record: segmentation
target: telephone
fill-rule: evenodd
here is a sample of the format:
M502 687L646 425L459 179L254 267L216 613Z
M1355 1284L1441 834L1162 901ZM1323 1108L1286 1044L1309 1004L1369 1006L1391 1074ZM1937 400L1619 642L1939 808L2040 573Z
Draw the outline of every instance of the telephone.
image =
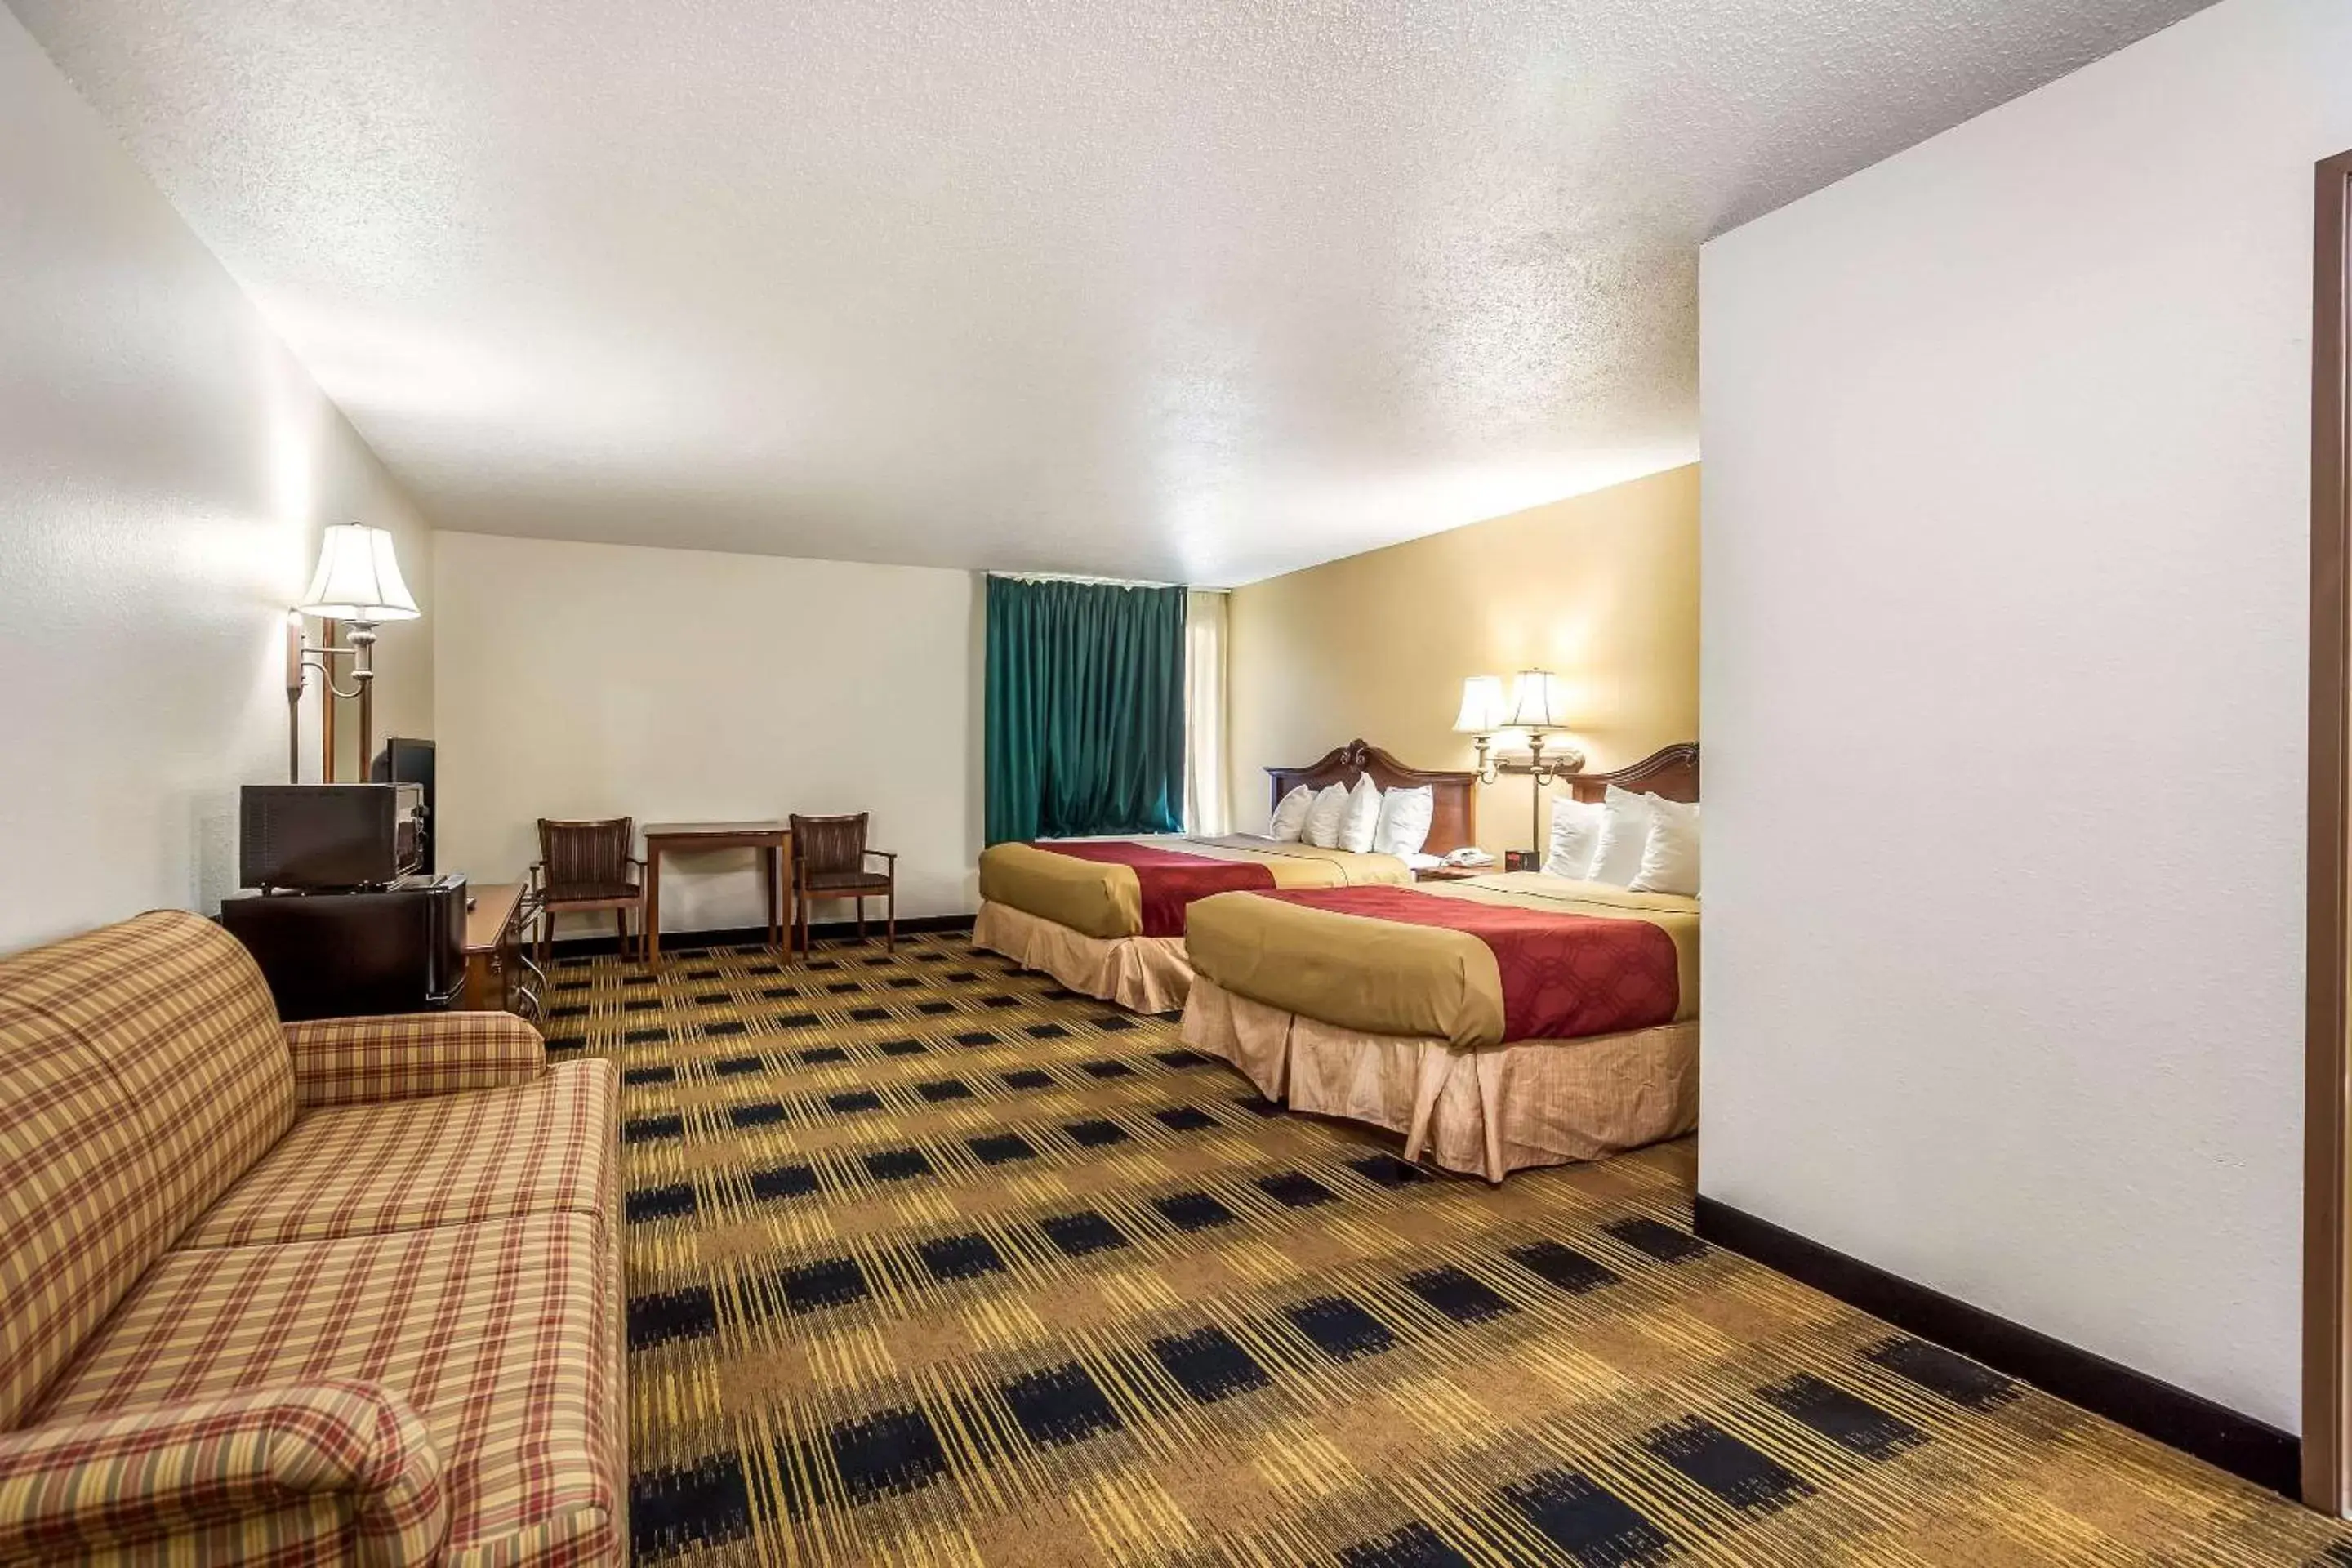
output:
M1475 846L1466 846L1451 851L1443 858L1445 866L1459 868L1472 868L1495 865L1495 857Z

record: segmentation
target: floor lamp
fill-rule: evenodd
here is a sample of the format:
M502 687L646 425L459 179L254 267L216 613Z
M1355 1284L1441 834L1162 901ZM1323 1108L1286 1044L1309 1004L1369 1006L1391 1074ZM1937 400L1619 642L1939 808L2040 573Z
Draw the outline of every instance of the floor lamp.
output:
M364 775L373 744L372 688L375 673L372 658L379 623L416 618L421 613L399 570L392 536L386 530L353 523L326 528L316 570L301 604L289 613L286 634L289 743L289 782L299 782L299 701L310 670L317 669L325 685L325 701L356 698L360 704L359 764ZM349 624L343 644L330 640L313 645L303 636L302 618L305 615ZM335 661L349 659L352 688L346 690L336 679ZM330 756L322 772L331 782L333 764Z

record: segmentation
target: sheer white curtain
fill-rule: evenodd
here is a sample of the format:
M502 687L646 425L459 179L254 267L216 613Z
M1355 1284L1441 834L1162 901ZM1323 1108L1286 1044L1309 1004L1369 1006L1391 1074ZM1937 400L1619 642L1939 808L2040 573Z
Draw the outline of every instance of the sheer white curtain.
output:
M1226 775L1226 638L1228 594L1193 589L1187 596L1185 695L1184 828L1192 834L1215 835L1228 832L1230 825Z

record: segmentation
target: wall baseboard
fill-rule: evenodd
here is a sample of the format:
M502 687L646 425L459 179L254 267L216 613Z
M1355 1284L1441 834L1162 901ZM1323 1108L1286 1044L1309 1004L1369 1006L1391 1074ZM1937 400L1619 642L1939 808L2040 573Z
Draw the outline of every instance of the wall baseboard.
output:
M768 933L764 926L680 931L663 931L661 942L664 954L735 946L764 945ZM552 944L553 954L560 959L610 955L619 952L618 939L612 935L557 938ZM899 919L897 924L899 934L970 931L975 917L966 914ZM854 937L856 928L853 921L829 921L812 924L812 940L819 942ZM881 937L881 921L868 921L868 933L878 942Z
M2301 1444L2296 1436L2161 1381L1895 1275L1701 1194L1694 1201L1694 1229L1700 1237L1760 1262L1865 1312L2272 1490L2299 1498Z

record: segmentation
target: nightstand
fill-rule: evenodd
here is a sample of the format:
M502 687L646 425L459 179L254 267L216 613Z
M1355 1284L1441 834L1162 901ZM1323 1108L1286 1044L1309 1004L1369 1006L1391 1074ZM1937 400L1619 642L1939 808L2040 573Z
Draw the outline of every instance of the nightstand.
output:
M1443 881L1462 880L1487 874L1500 868L1498 863L1477 867L1461 867L1446 865L1416 868L1413 875L1416 881Z

